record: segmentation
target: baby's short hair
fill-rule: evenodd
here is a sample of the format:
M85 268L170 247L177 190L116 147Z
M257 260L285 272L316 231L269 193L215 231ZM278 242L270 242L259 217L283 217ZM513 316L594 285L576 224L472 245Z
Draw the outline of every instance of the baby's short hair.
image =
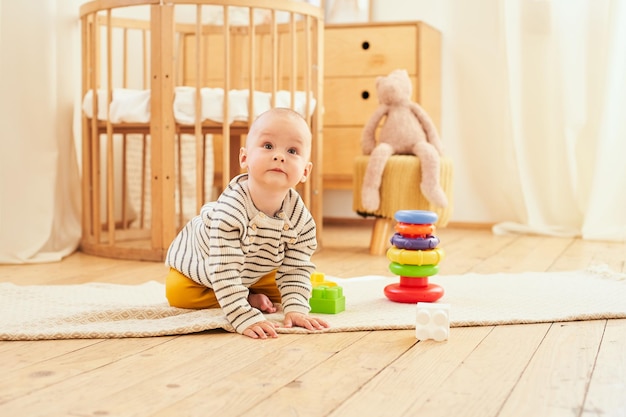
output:
M295 121L303 122L307 127L308 132L311 133L310 128L305 118L298 112L290 108L284 107L276 107L268 110L258 115L251 125L248 132L248 137L252 134L256 133L256 127L261 123L259 123L265 116L270 115L282 115L286 116Z
M308 125L306 119L298 112L290 108L286 107L275 107L265 111L256 117L251 126L251 130L255 123L266 115L273 114L282 114L291 117L299 119L303 121Z

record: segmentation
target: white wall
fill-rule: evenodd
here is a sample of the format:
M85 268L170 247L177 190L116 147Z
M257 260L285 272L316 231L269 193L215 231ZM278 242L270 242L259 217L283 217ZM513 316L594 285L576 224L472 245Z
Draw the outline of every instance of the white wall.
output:
M492 223L506 220L514 217L511 204L500 197L499 190L508 186L499 174L499 170L508 168L497 138L503 136L507 118L502 103L499 86L505 82L498 23L499 10L499 0L373 0L373 20L387 22L420 20L438 29L442 34L442 124L440 133L448 156L453 159L455 172L454 212L452 222ZM352 192L335 192L325 194L325 215L329 217L356 217L352 211ZM482 159L484 164L473 164L470 170L469 163Z

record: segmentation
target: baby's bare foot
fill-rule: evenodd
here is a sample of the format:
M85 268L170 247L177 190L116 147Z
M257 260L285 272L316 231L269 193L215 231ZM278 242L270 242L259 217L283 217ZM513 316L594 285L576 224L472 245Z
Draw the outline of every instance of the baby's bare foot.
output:
M269 297L264 294L255 294L251 293L248 297L248 301L252 307L254 307L261 311L265 313L273 313L277 311L277 308L269 298Z

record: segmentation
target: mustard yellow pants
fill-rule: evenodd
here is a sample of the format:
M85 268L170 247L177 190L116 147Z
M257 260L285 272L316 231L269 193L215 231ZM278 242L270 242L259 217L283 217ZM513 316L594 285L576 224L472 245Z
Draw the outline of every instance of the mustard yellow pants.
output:
M212 289L197 283L171 267L165 279L166 297L170 305L174 307L192 309L220 308L220 306ZM281 296L275 280L276 270L262 277L257 283L256 283L249 288L251 293L259 293L267 295L273 303L281 303Z

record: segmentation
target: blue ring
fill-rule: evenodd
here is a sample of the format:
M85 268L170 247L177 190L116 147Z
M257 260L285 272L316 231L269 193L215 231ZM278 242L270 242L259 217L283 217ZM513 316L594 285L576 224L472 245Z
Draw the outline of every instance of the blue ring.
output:
M432 224L436 222L439 216L434 212L425 210L397 210L394 215L395 220L399 222L414 224Z
M404 237L398 233L396 233L391 237L390 241L393 245L400 249L417 250L423 250L432 249L436 248L440 241L438 237L434 236L430 236L423 238L408 238Z

